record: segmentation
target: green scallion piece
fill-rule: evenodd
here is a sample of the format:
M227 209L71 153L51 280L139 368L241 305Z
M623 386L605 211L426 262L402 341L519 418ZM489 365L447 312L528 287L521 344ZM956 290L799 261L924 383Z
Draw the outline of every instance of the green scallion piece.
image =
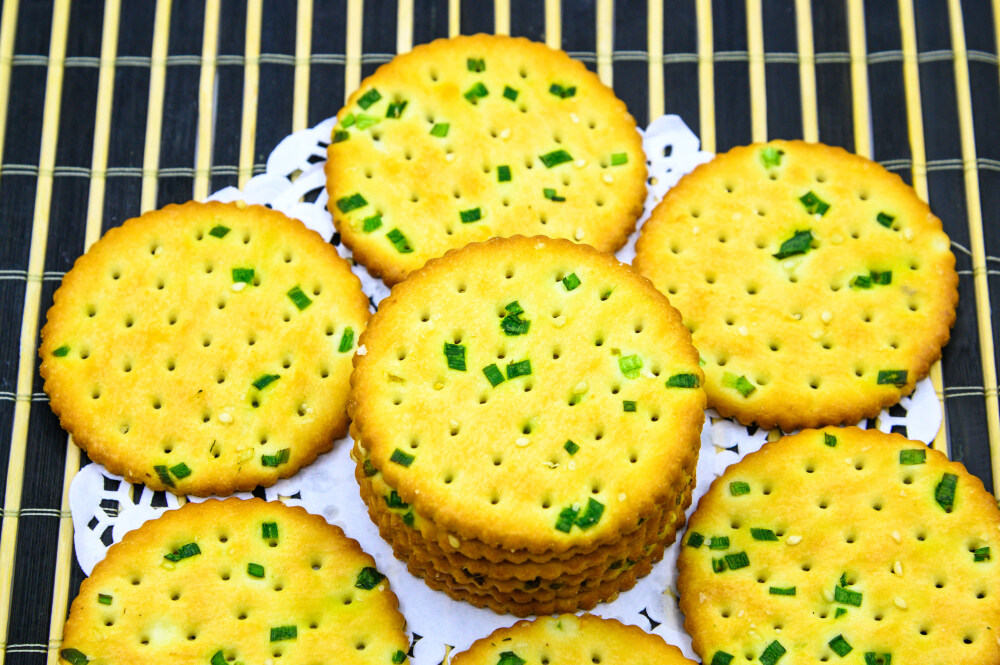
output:
M853 650L853 648L843 637L843 635L839 635L834 638L828 643L831 648L838 656L843 657Z
M502 165L497 167L497 182L507 182L511 181L512 177L510 167L507 165Z
M450 127L450 123L435 123L430 131L430 135L441 138L445 137L448 135Z
M368 204L367 200L359 193L355 193L348 196L343 197L337 200L336 204L338 209L343 213L345 213L364 207Z
M846 572L843 572L839 580L840 587L844 587L849 586L849 584L847 580Z
M761 665L773 665L786 653L786 649L776 640L769 644L759 658Z
M495 387L505 380L503 374L499 369L496 364L492 364L483 368L482 371L491 385Z
M396 448L390 456L390 461L405 467L409 467L415 459L415 456L407 453L398 448Z
M958 477L954 474L949 473L945 473L935 489L935 501L947 512L951 512L953 506Z
M749 566L749 558L745 552L741 552L737 553L724 555L724 557L728 566L731 570L737 570L737 569Z
M582 283L578 277L575 273L571 273L565 277L561 280L563 284L567 291L571 291L578 287Z
M637 408L637 402L633 400L623 400L623 412L636 412Z
M766 146L761 150L760 155L763 166L768 167L779 166L784 152L772 146Z
M862 593L848 589L840 585L834 587L834 600L839 603L856 607L860 607L862 602L863 597Z
M870 275L858 275L851 280L850 285L852 288L863 289L870 289L872 285L872 281Z
M209 231L209 235L220 239L229 234L230 228L222 225L216 225Z
M794 596L796 595L796 586L788 587L776 587L772 586L768 588L771 595Z
M556 190L551 188L543 188L543 197L554 202L565 202L565 197L557 195Z
M687 388L696 388L700 386L700 382L698 376L694 374L685 373L672 375L665 383L666 387Z
M991 561L991 552L989 546L984 546L974 550L974 562Z
M628 157L627 153L613 153L611 156L611 166L617 166L626 164L628 161Z
M191 469L184 463L182 462L170 468L169 471L178 479L183 479L191 474Z
M555 524L555 529L568 534L576 520L579 510L575 509L571 506L568 506L561 511Z
M883 653L879 654L875 652L866 652L864 656L865 660L865 665L891 665L891 653Z
M72 665L85 665L89 660L87 656L78 650L73 648L68 648L60 650L60 656Z
M730 372L724 372L722 382L723 386L737 390L743 397L747 397L757 389L745 376L738 376Z
M574 456L579 449L579 445L571 440L567 440L563 446L570 456Z
M704 536L697 532L693 531L689 533L686 543L687 546L695 548L699 548L704 542Z
M402 115L404 110L408 103L408 102L404 100L390 103L387 109L386 118L399 119Z
M211 656L210 665L229 665L229 664L225 657L224 652L221 649Z
M381 94L374 87L358 99L358 104L361 108L366 110L371 106L382 98Z
M723 550L728 549L730 545L730 539L726 536L715 536L710 539L709 545L709 549L716 550Z
M509 86L505 86L503 94L503 97L511 101L516 101L519 95L519 91Z
M908 370L879 370L877 377L877 383L880 385L894 385L898 387L906 385L908 377Z
M462 223L470 223L478 221L482 218L482 211L480 207L460 211L460 218Z
M565 87L556 83L552 83L549 89L550 93L562 99L565 99L574 96L576 92L576 86L571 86Z
M52 355L56 357L65 357L69 353L70 349L69 345L64 345L59 347L52 352Z
M254 388L261 390L272 383L280 378L280 376L276 374L264 374L255 380L252 384Z
M357 128L363 130L371 127L381 122L380 118L368 114L360 113L357 117Z
M726 652L722 651L717 651L713 656L710 665L730 665L734 657L734 656Z
M294 305L301 311L308 307L313 301L304 293L298 284L287 292L287 296L291 299Z
M111 605L113 600L113 596L106 594L98 594L98 600L99 604L106 605Z
M883 212L879 212L876 219L878 223L886 228L891 228L895 217Z
M259 578L263 578L265 575L265 570L263 566L259 564L255 563L247 563L247 574L252 577Z
M390 494L384 497L387 507L391 508L404 510L410 507L409 505L401 499L395 490L391 490Z
M175 483L169 474L168 466L164 465L155 465L154 470L163 484L169 487L174 487Z
M599 521L605 509L605 505L590 497L583 513L578 516L575 523L581 530L587 530Z
M262 539L278 539L278 526L276 522L266 522L262 524Z
M449 368L461 371L466 371L466 362L465 358L466 352L466 347L462 345L445 342L443 350Z
M835 619L837 619L846 614L847 614L847 610L844 608L837 607L835 611L834 618Z
M197 543L192 542L184 545L172 552L164 555L164 558L170 561L176 562L202 553Z
M347 131L339 129L334 129L332 136L332 143L336 144L345 141L349 139L350 135Z
M829 433L824 433L824 444L830 447L835 447L837 444L837 437Z
M401 650L397 650L392 657L392 663L395 665L400 665L404 662L406 658L406 654Z
M354 347L354 332L352 327L346 327L343 332L338 349L340 353L348 352Z
M750 492L750 487L748 483L741 481L734 481L729 484L730 494L733 496L739 496L747 494Z
M290 448L285 448L280 450L275 455L261 455L261 465L268 467L276 467L288 462L290 458Z
M386 234L386 236L400 254L413 253L413 250L404 234L397 228L394 228Z
M521 361L509 363L506 369L507 379L511 379L522 376L529 376L532 372L529 358Z
M344 128L347 128L355 124L355 116L349 112L341 121L340 119L339 125Z
M373 465L369 459L365 459L362 464L363 473L365 477L372 477L378 473L377 469Z
M500 325L505 334L509 336L514 336L526 334L530 327L530 321L521 318L522 310L516 301L507 306L507 313L501 321ZM511 310L511 306L516 306L517 311Z
M467 69L472 72L481 72L485 71L485 62L483 58L476 59L474 58L467 58Z
M871 280L873 284L882 285L887 285L892 283L892 271L873 271L871 273Z
M274 627L270 628L270 641L272 642L288 640L297 638L297 627L294 625Z
M793 236L783 242L777 253L773 254L773 257L780 260L794 255L803 254L810 250L813 239L811 230L807 229L805 230L796 230Z
M830 206L829 204L818 197L814 192L810 191L799 199L806 209L809 214L817 214L821 216L827 212Z
M565 149L559 149L542 155L541 154L540 159L547 168L551 168L560 164L572 161L571 155Z
M643 365L641 358L637 355L632 355L628 356L623 356L619 357L619 366L622 373L628 378L637 378Z
M777 542L778 538L773 530L763 528L751 528L751 534L754 540L763 541L768 541Z
M464 93L464 97L472 104L478 104L478 100L487 96L488 94L488 90L482 82L477 82L468 90Z
M727 568L726 560L723 558L712 558L712 568L715 573L719 573L724 572Z
M523 665L527 662L511 651L500 652L497 665Z
M374 588L385 579L385 576L379 572L375 567L364 567L358 575L355 583L355 587L365 590L370 590Z
M253 268L233 268L231 272L233 281L235 283L242 283L251 284L253 280L255 272Z
M382 217L380 212L376 214L368 217L363 220L363 227L362 229L364 233L369 233L381 227L382 225Z
M926 449L906 449L900 451L899 458L900 465L909 465L924 464L926 459Z
M414 516L412 511L402 514L401 518L405 525L409 527L413 527L414 521Z

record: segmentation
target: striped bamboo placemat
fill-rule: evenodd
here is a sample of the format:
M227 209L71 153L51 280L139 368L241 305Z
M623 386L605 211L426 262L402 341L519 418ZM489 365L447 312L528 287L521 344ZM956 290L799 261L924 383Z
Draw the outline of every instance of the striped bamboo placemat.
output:
M74 560L67 497L68 484L84 460L47 407L37 370L37 337L56 286L72 263L102 232L143 211L247 182L281 138L333 114L359 81L392 55L438 37L483 31L522 35L565 49L615 87L641 125L666 112L680 114L711 152L772 137L822 140L874 158L912 184L943 220L958 260L961 305L951 342L932 374L947 418L935 445L962 461L990 487L1000 474L1000 416L995 345L1000 323L990 315L1000 304L1000 78L1000 0L715 0L673 0L640 2L529 0L186 0L3 0L0 19L0 305L4 322L0 345L0 664L56 662L66 610L83 577Z

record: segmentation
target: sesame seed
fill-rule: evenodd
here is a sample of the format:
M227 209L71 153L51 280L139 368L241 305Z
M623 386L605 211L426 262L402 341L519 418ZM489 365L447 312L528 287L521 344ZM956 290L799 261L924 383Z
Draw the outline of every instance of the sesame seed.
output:
M894 563L893 570L894 574L901 576L903 575L903 572L901 562L897 560Z
M626 493L623 492L618 494L618 498L619 502L623 502L625 501L627 497Z
M220 422L228 424L233 422L233 418L228 412L223 412L219 414L218 418Z
M800 535L791 535L786 538L787 545L795 545L801 542L802 538Z
M449 162L450 162L454 161L455 157L454 153L449 153L445 155L445 160Z
M833 316L833 314L829 311L824 311L821 315L821 319L824 323L828 323L832 320Z
M526 437L518 437L515 442L518 447L525 447L530 444L530 440Z
M576 240L580 240L584 237L585 233L584 229L582 227L578 227L575 231L574 235L574 239Z
M605 173L603 174L602 179L605 183L610 184L614 182L614 179L611 173Z
M586 392L588 389L588 384L582 381L575 386L575 392L580 393Z
M367 351L366 345L362 344L358 346L357 351L356 350L357 355L362 356L366 355Z
M823 596L828 602L832 602L834 599L833 592L826 588L823 592Z
M571 121L575 124L578 124L580 121L580 117L575 113L571 113L570 116Z
M901 542L901 536L899 532L894 530L891 534L892 539L896 542L899 543Z
M584 159L580 158L574 162L575 167L577 168L581 168L585 166L586 165L586 161Z
M740 326L738 329L739 334L743 336L747 336L748 334L748 329L744 326Z
M231 289L235 292L239 292L243 290L247 286L246 282L236 282L231 285Z
M452 535L448 535L448 541L450 546L456 549L460 547L460 542L458 538Z
M907 604L903 598L897 596L894 599L894 603L898 608L903 609L907 609Z
M560 328L564 326L566 322L565 316L561 315L553 320L553 325L558 328Z
M500 133L500 138L504 140L506 140L510 138L511 134L511 130L508 128L504 128Z
M914 234L911 228L907 228L903 230L903 236L905 240L910 241L914 238Z

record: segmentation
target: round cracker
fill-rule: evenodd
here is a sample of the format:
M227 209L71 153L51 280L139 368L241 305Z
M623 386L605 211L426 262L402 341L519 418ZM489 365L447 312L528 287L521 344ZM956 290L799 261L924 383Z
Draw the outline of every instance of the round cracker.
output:
M587 551L617 539L666 503L677 503L691 480L698 449L705 399L699 387L702 378L696 355L678 314L650 283L610 256L565 240L515 237L471 245L432 262L391 291L362 337L355 361L350 404L358 465L367 462L417 515L460 540L476 540L490 547L554 554L574 548ZM520 308L519 321L529 321L526 334L509 335L503 329L512 309ZM450 368L445 345L461 346L465 370ZM494 365L505 380L493 386L484 369ZM531 375L516 376L513 366L530 360ZM627 401L635 404L635 412L625 411Z
M326 166L329 207L342 238L359 262L391 285L445 251L494 236L541 234L584 242L604 251L615 251L624 244L642 210L645 197L646 164L635 122L620 99L581 63L556 50L523 38L481 34L437 40L391 60L362 82L339 114Z
M995 500L964 467L918 442L873 430L827 428L802 432L770 443L731 467L714 482L691 518L678 558L680 602L695 651L707 662L749 661L787 665L825 661L865 663L991 663L1000 661L1000 562L1000 513ZM953 499L946 487L955 482Z
M185 504L125 535L82 584L64 629L61 657L71 665L112 663L177 662L191 663L340 662L384 664L405 662L408 645L404 619L386 579L376 570L374 560L338 528L298 507L259 500L228 499Z
M57 291L41 336L41 371L52 408L77 445L110 471L155 489L202 496L252 489L291 475L344 435L352 351L368 317L368 302L348 264L320 236L297 221L258 205L190 202L143 214L110 231L76 262Z
M670 190L643 227L636 249L635 268L653 281L682 313L704 361L709 405L728 418L786 430L840 423L853 424L900 400L925 376L948 339L957 301L955 261L940 222L909 186L874 162L834 147L800 142L775 141L736 148L699 167ZM806 253L787 253L799 248L785 243L806 230L812 235Z

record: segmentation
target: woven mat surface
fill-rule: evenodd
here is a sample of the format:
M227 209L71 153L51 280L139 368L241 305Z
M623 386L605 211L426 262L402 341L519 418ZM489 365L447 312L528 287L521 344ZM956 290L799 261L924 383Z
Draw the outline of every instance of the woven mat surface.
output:
M712 152L771 137L817 139L870 156L911 183L943 220L959 265L960 306L951 341L932 376L944 405L945 423L935 445L964 463L990 487L1000 474L1000 434L995 343L1000 326L990 310L1000 308L1000 70L997 57L1000 3L981 0L673 0L643 2L519 0L1 0L0 5L0 491L0 664L56 662L66 611L83 578L73 556L66 489L85 458L68 440L49 408L38 377L37 338L55 289L76 258L104 231L145 210L195 198L251 178L281 137L333 115L361 79L394 54L438 37L487 31L520 35L561 47L611 83L641 125L666 112L679 114Z

